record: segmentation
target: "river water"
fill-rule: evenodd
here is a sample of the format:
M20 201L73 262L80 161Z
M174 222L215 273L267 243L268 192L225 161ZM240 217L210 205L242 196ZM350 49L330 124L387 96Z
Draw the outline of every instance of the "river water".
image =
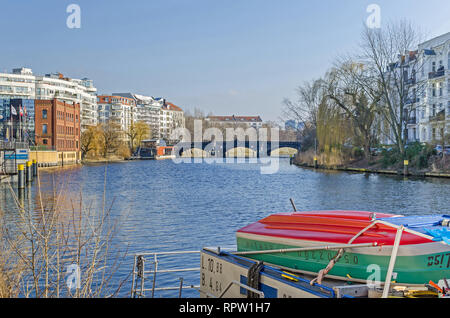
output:
M272 213L293 211L289 198L293 199L298 210L314 210L337 209L360 210L410 215L415 214L449 213L448 199L450 194L450 179L415 179L384 175L309 170L290 165L288 159L281 159L279 171L273 174L261 174L261 164L245 163L212 164L206 163L176 163L171 160L155 161L136 161L95 165L88 165L40 172L41 190L51 195L54 189L64 185L68 192L83 194L83 202L94 209L102 207L104 194L105 206L111 209L112 217L119 220L118 231L111 247L124 255L122 262L113 277L113 285L126 278L118 296L126 297L130 296L132 266L134 253L192 250L199 250L205 246L235 246L235 231ZM198 273L158 275L157 287L165 285L179 286L179 277L183 276L185 285L198 284ZM157 265L161 268L199 267L199 258L195 255L169 258ZM3 184L0 194L2 209L6 211L11 210L12 202L11 190ZM155 297L178 297L178 291L160 292ZM192 290L183 292L183 297L197 297L198 292ZM36 196L36 185L32 184L29 197ZM151 288L152 277L148 277L145 288ZM7 213L7 217L14 223L15 213Z

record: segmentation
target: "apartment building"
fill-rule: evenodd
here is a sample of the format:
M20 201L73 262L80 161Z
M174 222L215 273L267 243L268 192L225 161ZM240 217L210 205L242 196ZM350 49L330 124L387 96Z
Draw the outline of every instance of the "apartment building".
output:
M171 140L172 138L171 136L173 131L177 128L185 128L185 122L184 113L182 109L174 104L169 102L165 102L163 106L161 107L159 115L160 128L159 131L160 137L167 140Z
M30 99L51 100L55 98L70 103L75 103L80 104L82 129L84 129L88 126L93 125L97 125L97 111L96 96L97 90L94 86L92 80L86 78L80 79L73 79L66 77L60 73L47 74L43 76L34 75L31 68L18 68L12 70L12 73L0 73L0 99Z
M432 143L440 143L444 137L450 133L450 32L419 44L418 49L409 59L411 67L405 69L404 74L409 86L410 95L407 102L410 106L411 111L408 122L407 127L408 140Z
M245 126L248 128L251 127L257 129L261 128L263 123L262 120L260 116L237 116L233 115L231 116L208 116L207 118L210 122L215 123L221 125Z
M11 73L0 73L0 99L35 99L35 83L36 81L31 69L27 68L21 68L17 69L13 69Z
M136 105L134 98L126 97L118 95L101 95L97 97L98 122L102 124L114 123L118 124L120 131L122 132L123 140L127 140L125 132L129 131L132 121L137 120Z
M152 138L158 139L161 138L160 131L160 111L164 104L165 104L165 100L162 98L157 98L150 96L146 96L138 94L128 93L114 93L114 95L131 98L135 99L136 108L134 120L145 122L149 126Z

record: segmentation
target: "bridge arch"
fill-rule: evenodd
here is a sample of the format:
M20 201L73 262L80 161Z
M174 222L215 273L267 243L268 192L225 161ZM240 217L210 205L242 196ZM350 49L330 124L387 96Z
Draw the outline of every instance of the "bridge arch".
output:
M236 147L226 151L225 156L225 157L232 158L256 158L257 156L257 151L249 148L243 147Z
M271 150L270 155L270 156L277 157L286 157L295 156L299 151L298 149L290 147L282 147L275 149Z
M209 157L207 152L205 150L197 148L190 148L185 150L181 153L181 157L188 158L204 158Z

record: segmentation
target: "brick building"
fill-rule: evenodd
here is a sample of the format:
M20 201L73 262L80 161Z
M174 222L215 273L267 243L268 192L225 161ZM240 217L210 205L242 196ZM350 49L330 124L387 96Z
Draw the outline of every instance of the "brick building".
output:
M80 130L80 104L67 102L56 99L51 100L35 100L35 141L37 146L44 146L55 149L56 151L64 153L71 153L68 157L72 160L74 153L77 161L79 158L81 133ZM61 159L66 158L63 153Z

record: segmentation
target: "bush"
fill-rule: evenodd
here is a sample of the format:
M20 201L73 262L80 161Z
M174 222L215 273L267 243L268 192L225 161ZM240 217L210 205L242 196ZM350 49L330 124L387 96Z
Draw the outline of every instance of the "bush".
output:
M362 148L358 147L353 147L352 152L352 156L355 158L360 158L364 157L364 150Z
M431 156L436 155L436 152L433 146L429 145L425 145L424 147L423 145L421 150L417 155L415 159L416 162L414 162L415 166L421 169L423 168L427 168L429 165L429 160Z
M396 165L400 162L401 158L400 154L397 149L390 148L388 149L383 148L381 154L381 161L382 165L384 168Z
M424 145L418 142L413 142L415 143L408 144L405 150L405 154L406 158L410 163L409 164L410 167L414 167L420 169L427 168L429 165L429 161L430 157L436 154L433 146L426 144ZM383 149L381 154L382 158L381 160L383 167L387 167L399 165L402 165L403 159L399 152L396 148L390 148L386 149Z

